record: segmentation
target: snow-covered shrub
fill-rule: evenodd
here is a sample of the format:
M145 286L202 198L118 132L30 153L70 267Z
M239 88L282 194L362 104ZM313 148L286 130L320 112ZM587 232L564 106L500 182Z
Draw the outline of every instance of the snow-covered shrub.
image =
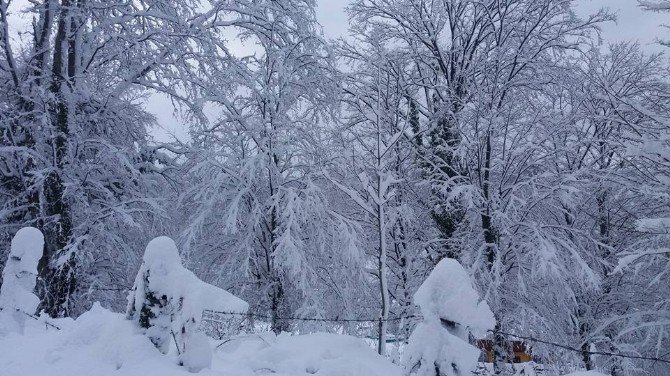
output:
M38 263L43 254L44 240L43 234L38 229L31 227L26 227L19 230L11 241L11 249L3 271L3 282L0 288L0 335L7 334L11 332L23 333L25 321L28 316L34 314L39 304L39 298L33 294L36 282Z
M481 351L468 343L469 335L482 337L495 326L494 316L486 302L480 300L465 269L456 260L447 258L439 262L426 280L414 295L414 301L420 308L423 318L410 337L403 359L407 375L435 376L468 375L476 366Z
M248 304L224 290L201 281L193 273L182 266L177 247L173 240L167 237L159 237L152 240L147 246L140 269L135 280L133 291L129 295L128 301L127 318L134 321L142 328L146 330L146 334L157 348L163 353L168 353L170 346L170 341L174 341L180 355L180 363L191 371L196 372L211 365L211 350L207 337L198 330L204 310L246 313Z

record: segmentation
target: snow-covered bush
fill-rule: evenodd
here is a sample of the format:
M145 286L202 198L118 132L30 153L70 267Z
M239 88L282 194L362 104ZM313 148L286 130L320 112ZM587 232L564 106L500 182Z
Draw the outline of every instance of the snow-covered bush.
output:
M11 249L3 271L3 282L0 288L0 336L11 332L23 333L25 321L28 316L34 314L39 304L39 298L33 294L36 282L38 263L43 254L44 238L40 230L32 227L24 227L18 231L11 241Z
M127 318L134 321L142 328L146 330L146 334L157 348L163 353L168 353L170 346L170 341L174 341L180 356L180 363L191 371L196 372L211 365L211 350L206 336L198 330L204 310L235 312L247 312L248 304L224 290L201 281L193 273L182 266L177 247L173 240L167 237L159 237L152 240L147 246L140 269L135 280L134 287L128 298Z
M404 363L407 375L435 376L468 375L476 366L481 351L468 343L468 339L471 334L478 337L482 337L495 326L494 316L486 302L480 300L466 271L456 260L447 258L440 261L415 294L414 301L420 308L423 318L410 337L404 356Z

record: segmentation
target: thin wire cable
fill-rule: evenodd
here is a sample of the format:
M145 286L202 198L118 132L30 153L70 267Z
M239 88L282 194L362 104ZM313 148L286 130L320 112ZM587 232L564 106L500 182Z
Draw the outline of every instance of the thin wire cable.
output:
M45 325L56 329L59 330L61 330L61 328L45 320L43 320L36 316L19 309L16 309L16 311L21 313L37 321L43 322ZM4 309L0 307L0 311L2 311Z
M636 359L643 360L655 361L670 364L670 360L660 358L632 355L617 353L597 351L586 351L566 345L561 344L545 340L540 339L530 336L526 336L508 333L502 331L490 330L488 331L495 334L501 334L504 336L513 337L530 341L544 344L548 345L583 354L586 353L593 355L602 355L615 357Z
M266 315L235 312L205 310L206 313L215 314L237 316L250 316L256 318L271 320L274 319L278 320L291 321L327 322L365 322L378 323L382 318L370 319L342 318L316 318L294 317L278 317L274 318ZM412 318L416 316L407 316L403 317L398 317L386 319L382 321L399 321L403 319Z
M583 354L587 353L593 355L600 355L641 360L653 361L670 364L670 360L661 358L650 357L609 352L599 351L586 351L566 345L537 338L530 336L526 336L504 332L499 330L488 330L489 333L498 334L508 337L512 337L560 348L566 350ZM378 323L382 318L374 319L338 318L315 318L293 317L275 317L276 320L300 321L317 322L359 322ZM206 310L205 313L225 315L251 317L269 320L273 319L273 317L266 315L251 313L216 311ZM386 319L385 321L396 321L420 317L415 315L399 317ZM202 320L208 320L206 317Z

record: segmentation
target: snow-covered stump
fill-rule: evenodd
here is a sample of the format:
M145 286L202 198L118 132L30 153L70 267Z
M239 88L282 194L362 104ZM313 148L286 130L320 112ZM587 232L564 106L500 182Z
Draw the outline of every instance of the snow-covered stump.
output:
M25 322L29 315L33 315L38 307L40 300L33 292L36 284L38 263L43 254L44 238L40 230L32 227L24 227L17 232L11 242L11 248L3 272L3 281L0 291L0 335L5 335L11 333L23 333Z
M204 310L246 313L248 309L248 304L224 290L199 280L194 274L182 266L176 244L168 237L159 237L152 240L147 246L140 269L135 280L134 287L128 298L127 318L136 322L160 351L165 354L169 351L171 342L175 343L179 356L180 363L193 373L211 366L212 353L206 334L198 331Z
M420 308L424 320L415 329L409 339L409 343L404 354L403 361L407 375L428 376L459 376L469 375L477 366L480 350L468 343L470 334L481 338L496 325L494 316L487 303L480 300L465 269L455 259L443 259L434 269L414 295L414 301Z

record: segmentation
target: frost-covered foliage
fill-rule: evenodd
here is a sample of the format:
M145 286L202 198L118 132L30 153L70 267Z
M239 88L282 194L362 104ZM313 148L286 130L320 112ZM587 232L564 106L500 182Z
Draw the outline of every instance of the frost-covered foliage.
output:
M414 295L414 301L420 308L423 320L415 329L405 350L403 362L408 375L428 376L437 375L453 376L460 375L469 375L476 367L481 351L468 343L471 337L482 338L495 327L495 319L491 310L486 302L480 299L469 275L459 262L453 259L446 258L439 262Z
M651 99L665 97L664 69L658 56L644 56L636 44L617 44L604 51L592 49L579 64L579 76L566 80L550 94L554 114L562 113L561 117L546 121L548 125L564 124L552 137L552 146L547 142L551 154L558 152L563 154L552 169L554 186L564 186L565 192L555 198L565 218L555 224L563 226L573 234L566 239L573 243L581 261L573 266L588 272L583 280L575 279L564 288L571 294L563 307L572 310L568 324L575 336L567 336L563 342L581 341L583 349L595 348L610 351L644 351L651 354L666 346L667 300L650 297L647 293L649 286L660 284L652 290L660 297L668 293L662 280L668 263L653 250L664 242L659 232L649 230L659 225L662 221L643 219L663 217L667 211L667 207L658 193L667 170L649 151L647 144L656 144L653 150L660 151L668 128L655 114L668 111L666 100ZM581 357L587 369L601 367L622 373L630 372L641 365L627 360L595 358L584 352ZM541 314L546 317L559 317L569 313L555 315L554 311ZM551 325L557 328L566 324L557 321ZM567 269L564 273L571 275L575 269Z
M136 278L133 290L128 297L127 318L134 321L145 330L152 343L163 353L167 353L171 345L171 341L175 341L180 357L180 363L189 369L196 372L211 365L211 352L207 338L198 328L205 310L241 313L246 313L248 304L224 290L203 282L191 272L183 267L176 245L172 239L163 236L154 239L147 245L142 264Z
M111 300L121 298L114 291L128 286L132 280L131 272L139 258L135 251L146 241L148 227L160 227L161 201L156 183L164 169L159 147L150 146L148 131L155 119L143 106L143 94L149 89L171 92L185 82L175 83L170 79L184 74L192 68L183 55L208 41L200 28L209 18L196 16L198 6L190 1L155 0L136 2L98 0L84 1L55 1L23 2L23 6L5 1L0 3L0 44L2 48L0 78L0 220L3 224L0 237L3 242L9 240L8 234L25 225L39 227L46 237L44 260L39 267L41 307L51 316L78 315L96 298ZM35 21L16 40L10 35L7 19L9 15Z
M544 356L565 358L564 365L613 368L620 372L630 372L641 364L609 357L592 357L588 349L635 352L644 347L647 354L660 354L667 343L667 282L667 258L661 255L663 234L645 235L636 230L637 217L663 218L668 196L658 183L669 176L661 153L637 153L644 144L657 151L667 149L668 85L661 77L667 66L656 56L644 56L634 44L613 45L609 50L591 46L598 25L613 18L606 10L581 18L571 6L577 2L545 0L480 1L460 0L444 2L402 1L354 1L351 11L358 38L372 36L387 48L395 63L411 55L411 62L402 82L402 93L414 99L399 116L411 119L414 112L417 124L404 136L414 141L423 187L430 189L427 208L433 212L434 225L441 233L424 254L456 257L473 272L477 288L496 314L498 325L506 331L553 337L584 349L582 353L569 353L540 345L535 349ZM621 255L629 256L625 261L644 260L622 274L613 273ZM497 371L502 372L503 353L496 351ZM655 253L635 259L641 247ZM569 51L574 49L582 51L574 57ZM379 69L382 76L393 69ZM653 286L653 294L643 286Z
M194 141L185 166L188 181L181 200L186 225L183 232L189 261L201 265L204 273L252 303L252 312L272 315L272 329L277 332L291 330L293 323L279 318L289 316L323 317L356 312L352 307L366 290L361 268L349 268L363 263L356 233L359 224L332 210L339 204L333 200L332 191L319 172L327 156L323 141L324 128L337 90L328 46L321 36L315 18L313 1L231 1L225 13L235 27L226 38L233 38L252 48L237 51L219 68L230 74L214 74L208 77L204 95L212 106L213 122L192 127Z
M666 0L638 0L641 7L645 9L650 11L661 12L666 12L670 11L670 1Z
M0 288L0 336L13 332L23 333L25 320L30 316L35 314L40 300L34 293L36 283L38 263L43 254L44 242L43 234L38 229L31 227L26 227L19 230L12 239L10 251L2 273L3 282Z
M421 221L429 222L428 210L421 202L425 195L416 183L419 175L412 164L415 153L412 143L406 137L414 125L414 118L406 117L404 112L410 105L404 84L411 72L412 62L380 44L374 33L361 33L356 44L341 42L338 47L343 78L342 115L332 133L332 163L324 175L349 200L349 205L339 205L335 210L348 217L359 218L364 231L359 235L370 264L376 265L374 275L382 321L378 330L378 352L385 353L385 332L392 330L406 341L412 325L403 318L413 315L412 295L433 264L425 254L427 247L424 241L436 234L432 227L417 226ZM391 318L404 320L386 323Z

